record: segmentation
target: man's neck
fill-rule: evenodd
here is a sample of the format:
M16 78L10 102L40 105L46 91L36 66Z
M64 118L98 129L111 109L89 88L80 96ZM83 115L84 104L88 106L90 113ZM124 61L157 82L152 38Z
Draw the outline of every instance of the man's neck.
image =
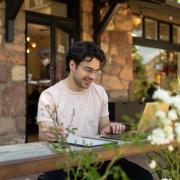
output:
M72 79L69 75L65 80L64 78L64 82L68 89L70 89L72 91L80 92L85 90L87 90L78 86L77 85L73 79L73 77Z

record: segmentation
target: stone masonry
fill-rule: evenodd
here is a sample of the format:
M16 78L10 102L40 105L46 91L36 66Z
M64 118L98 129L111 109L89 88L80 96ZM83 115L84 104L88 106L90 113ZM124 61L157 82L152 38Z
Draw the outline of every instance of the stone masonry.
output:
M0 145L6 144L23 143L25 142L25 128L26 120L25 115L26 109L25 104L26 100L25 75L25 33L24 35L25 23L24 12L22 11L19 12L16 18L15 25L15 31L14 42L5 42L5 21L4 17L5 11L5 3L3 0L0 4L0 128Z
M18 143L25 143L26 111L26 94L25 71L25 36L24 32L25 28L25 14L23 8L17 15L15 22L14 41L9 43L5 41L5 22L4 18L5 10L5 3L3 0L0 4L0 128L0 145ZM96 81L104 86L108 94L110 101L120 101L129 99L128 91L132 80L132 62L131 53L132 39L131 35L132 27L132 11L123 3L118 12L111 20L108 26L101 35L101 47L105 52L107 59L107 64L104 69L105 73L98 77ZM81 32L80 39L83 40L93 41L93 0L81 0L80 10L81 18L80 16Z
M102 84L105 88L108 94L110 101L120 101L129 100L129 90L133 77L132 59L131 55L132 41L131 30L132 32L132 13L126 4L122 4L118 11L111 20L109 24L105 30L101 35L101 42L100 47L104 50L107 59L107 63L104 69L105 73L100 77L97 80L98 83ZM82 30L81 37L82 40L88 40L93 41L93 29L92 25L93 21L92 13L93 9L93 0L81 0L81 26Z

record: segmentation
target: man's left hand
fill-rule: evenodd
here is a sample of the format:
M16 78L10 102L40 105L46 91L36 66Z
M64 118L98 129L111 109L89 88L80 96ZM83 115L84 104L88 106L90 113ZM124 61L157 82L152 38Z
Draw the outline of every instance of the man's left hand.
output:
M124 125L120 123L114 123L112 122L106 125L106 126L101 129L101 134L117 134L117 135L121 133L121 132L125 130L125 125Z

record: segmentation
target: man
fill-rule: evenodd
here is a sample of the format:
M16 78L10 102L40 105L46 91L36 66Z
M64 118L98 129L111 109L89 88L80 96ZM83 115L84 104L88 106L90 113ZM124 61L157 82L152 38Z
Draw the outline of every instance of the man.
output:
M110 122L109 118L108 105L108 98L104 88L98 85L93 82L97 75L102 71L104 66L106 63L106 59L103 51L96 45L92 42L77 42L68 50L66 57L66 69L69 74L65 79L59 82L53 86L43 91L40 97L38 107L38 115L37 120L39 127L39 139L45 141L56 141L56 135L52 132L50 127L55 126L59 128L59 132L62 136L66 128L70 126L74 128L77 128L76 135L83 136L94 136L98 134L106 134L111 133L118 134L125 130L125 126L123 124ZM123 166L124 163L124 169L127 170L127 167L136 168L140 173L145 174L149 177L150 176L145 170L130 162L124 159L122 159L119 163ZM53 180L54 175L58 177L58 172L53 172L45 173L45 176ZM128 175L131 178L135 175L126 171ZM144 175L143 178L137 178L138 180L142 179L145 180Z

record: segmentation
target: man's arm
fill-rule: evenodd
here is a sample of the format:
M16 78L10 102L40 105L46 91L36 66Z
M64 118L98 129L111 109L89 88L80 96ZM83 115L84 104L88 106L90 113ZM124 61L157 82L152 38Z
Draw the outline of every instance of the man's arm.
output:
M50 127L48 122L44 121L40 121L39 123L38 121L39 133L39 140L42 141L56 141L57 139L57 135L62 135L63 137L64 133L64 129L63 126L56 126L58 127L52 126Z
M123 131L125 130L125 125L124 125L120 123L114 122L110 122L109 117L110 116L105 116L107 117L103 117L100 119L99 130L100 134L102 134L103 135L112 133L113 134L119 134Z

